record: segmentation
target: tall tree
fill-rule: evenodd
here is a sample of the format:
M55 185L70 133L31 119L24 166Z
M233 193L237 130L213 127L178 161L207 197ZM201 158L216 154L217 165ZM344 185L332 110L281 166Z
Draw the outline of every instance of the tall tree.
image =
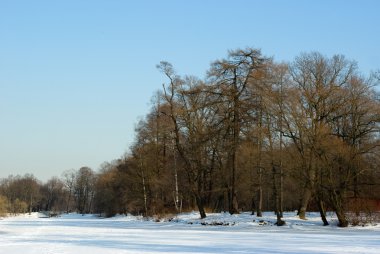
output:
M236 190L237 155L240 142L242 125L246 123L244 119L251 109L247 106L252 96L249 92L248 86L250 81L255 77L253 73L262 67L265 59L261 54L260 50L249 48L243 50L239 49L234 51L230 51L227 59L215 61L211 66L208 75L209 80L213 85L217 86L223 97L226 122L225 133L228 155L226 164L229 169L229 180L227 185L228 191L228 207L230 214L238 213L238 206Z
M315 189L315 183L320 169L317 162L320 156L319 147L322 141L329 138L329 124L334 119L333 117L345 103L345 97L339 91L346 85L356 68L355 63L347 60L342 56L338 55L328 59L319 53L303 54L297 58L291 66L290 71L294 87L299 91L294 91L295 98L290 102L289 109L291 109L286 120L292 119L293 122L287 122L288 132L288 136L292 139L298 150L302 159L305 179L305 186L301 201L299 212L300 218L305 218L305 213L309 202Z
M65 186L66 191L67 195L66 200L66 213L69 213L71 209L71 203L74 192L75 182L76 175L76 171L73 169L69 170L67 170L62 173L62 180Z
M95 175L92 169L88 167L81 167L78 171L76 177L74 190L77 207L78 212L84 214L84 213L88 213L92 211L92 204L94 196L94 191Z
M190 189L195 199L201 218L206 218L205 207L205 202L206 198L205 185L211 162L208 157L208 147L213 138L215 138L220 126L219 121L218 109L213 102L208 101L212 95L206 86L203 82L194 77L187 77L183 79L175 75L172 65L166 62L160 62L159 68L169 79L169 85L164 88L164 98L169 107L169 116L173 124L173 130L176 147L179 155L183 161Z

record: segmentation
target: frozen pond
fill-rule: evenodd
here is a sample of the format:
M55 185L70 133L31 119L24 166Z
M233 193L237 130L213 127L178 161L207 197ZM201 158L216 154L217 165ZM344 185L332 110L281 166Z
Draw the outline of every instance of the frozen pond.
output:
M247 213L231 216L227 214L210 214L206 220L198 220L198 213L187 213L179 216L170 221L147 221L137 217L129 216L121 216L109 219L102 219L95 216L82 216L74 214L66 215L56 218L40 218L38 214L0 219L0 253L9 254L41 254L64 254L81 253L85 254L132 253L293 253L379 253L380 247L380 226L339 228L332 226L323 227L317 215L311 214L308 221L300 221L293 213L285 214L286 226L281 227L273 226L274 216L268 213L263 219L259 219ZM333 224L335 218L330 218Z

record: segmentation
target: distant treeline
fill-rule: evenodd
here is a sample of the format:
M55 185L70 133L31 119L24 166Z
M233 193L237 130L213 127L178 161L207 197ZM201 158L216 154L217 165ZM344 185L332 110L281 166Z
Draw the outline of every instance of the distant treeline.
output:
M326 210L336 212L340 226L347 226L364 212L370 213L379 209L375 204L380 200L380 159L379 140L380 104L378 94L374 88L380 81L379 72L366 76L360 73L355 62L348 60L340 54L328 57L316 52L300 54L292 63L277 63L271 58L263 56L259 50L248 48L230 51L227 57L212 63L205 79L189 76L180 77L169 62L161 62L157 67L167 78L167 82L153 99L151 111L137 126L135 142L127 155L110 163L104 163L98 173L86 167L77 170L66 171L61 178L54 178L43 184L31 175L10 177L0 182L0 213L7 211L13 213L44 210L61 212L100 213L106 216L124 213L142 214L148 216L179 212L196 208L203 219L208 211L227 211L232 214L242 211L251 211L260 217L263 210L273 210L277 215L277 225L283 225L282 211L296 210L303 219L307 210L319 211L323 222L327 225Z

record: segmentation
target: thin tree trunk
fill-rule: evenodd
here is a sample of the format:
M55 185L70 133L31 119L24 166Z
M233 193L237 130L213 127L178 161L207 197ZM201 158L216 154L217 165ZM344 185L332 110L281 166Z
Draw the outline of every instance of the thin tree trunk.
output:
M70 187L69 195L67 201L66 212L68 215L69 211L69 208L72 194L72 190Z
M280 120L279 124L280 132L279 130L280 138L280 150L279 159L280 157L279 168L280 179L279 188L279 209L280 217L283 218L283 192L283 183L284 179L283 170L283 161L282 157L283 153L283 85L281 81L280 86Z
M273 196L274 201L276 218L277 218L276 224L277 226L281 226L285 225L285 221L282 220L282 215L280 211L280 199L278 194L278 190L276 182L276 169L272 161L272 172L273 190Z
M33 202L33 197L31 193L30 197L29 210L29 214L31 214L32 210L32 202L33 204L32 200Z
M263 114L261 106L259 112L258 133L258 137L257 148L258 156L257 163L258 179L257 198L257 217L262 217L262 207L263 199L262 180L262 173L263 175L261 162L262 158L262 120L263 122L262 116Z
M283 211L284 213L283 208L283 173L282 164L280 164L280 175L279 192L280 192L279 195L279 214L282 219L283 217Z
M282 179L281 178L281 174L279 178L277 171L281 170L281 137L280 138L280 169L277 169L274 158L274 143L272 133L273 133L271 127L272 123L270 114L266 114L267 122L267 126L266 124L269 144L271 161L272 173L272 183L273 199L273 203L275 212L277 219L276 225L281 226L285 225L285 221L282 220L282 213L280 210L280 201L281 203L279 192L279 187L281 187L280 183Z
M231 182L231 188L229 192L229 212L231 215L234 214L238 213L238 204L236 194L235 186L236 170L236 155L234 151L232 162L233 167L232 165Z
M263 196L263 192L262 188L261 183L260 184L257 191L257 200L258 200L257 204L257 208L256 213L257 213L257 217L262 217L262 208ZM261 173L260 176L259 178L261 178Z
M227 189L225 192L224 190L223 196L224 194L223 201L223 210L224 212L228 211L228 204L229 192ZM226 187L228 190L228 186L226 183Z
M319 196L318 199L318 207L320 214L322 220L324 225L325 226L329 225L329 224L326 217L326 213L323 201L322 200Z
M256 206L255 201L255 197L253 194L251 201L251 215L254 215L255 214Z
M234 214L238 213L238 204L236 195L235 184L235 178L236 176L235 167L236 166L232 166L232 170L230 182L230 187L228 190L228 210L231 215ZM233 155L232 164L234 165L235 163L235 155Z
M175 192L174 199L175 207L177 212L180 212L179 201L179 191L178 182L177 165L177 160L175 148L175 144L173 142L173 150L174 168L175 186Z
M236 180L236 176L237 158L236 160L239 140L240 126L239 127L240 115L239 108L240 108L237 88L236 73L236 68L234 71L234 96L233 101L234 99L233 108L234 106L233 112L234 110L233 123L233 137L231 165L231 177L230 182L231 188L229 198L229 213L232 214L238 213L238 204L236 195L235 184Z
M149 215L148 214L147 201L147 195L146 186L144 172L141 168L142 181L143 189L144 206L145 216Z

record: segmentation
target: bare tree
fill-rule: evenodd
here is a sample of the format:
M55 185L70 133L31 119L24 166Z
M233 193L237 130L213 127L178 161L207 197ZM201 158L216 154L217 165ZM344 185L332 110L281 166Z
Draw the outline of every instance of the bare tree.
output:
M201 218L206 218L205 207L205 183L210 161L206 155L208 155L207 149L209 144L219 130L218 109L211 106L215 104L208 99L211 95L203 82L193 77L187 77L183 79L175 75L171 64L162 61L158 67L169 79L170 83L168 87L164 87L164 98L170 109L168 115L173 123L174 131L173 129L175 144L179 155L183 161L190 189L195 199Z
M75 181L74 190L74 191L76 202L78 212L83 214L91 212L92 208L92 204L94 196L94 191L95 175L91 168L85 167L81 167L77 173Z
M217 87L223 97L226 122L224 122L225 126L225 136L227 139L227 147L228 155L226 165L230 168L229 179L227 186L228 190L228 208L230 213L233 214L239 211L237 199L236 188L237 156L237 152L240 144L242 124L244 124L244 119L250 110L246 105L252 96L249 92L248 85L251 80L258 77L252 74L262 67L265 60L260 51L252 48L248 48L243 50L239 49L234 51L230 51L227 59L216 61L212 64L208 74L209 81Z
M62 176L63 180L63 182L67 191L66 206L66 213L69 213L70 211L70 207L72 199L74 192L75 183L76 175L76 171L73 169L69 170L67 170L63 172Z
M64 194L63 190L64 188L64 184L60 179L56 177L53 177L47 181L42 187L42 195L45 201L44 210L46 211L59 212L63 210L64 209L62 205L64 205Z
M286 115L287 135L292 139L298 150L302 159L305 181L305 186L299 211L300 218L305 218L306 209L312 195L316 189L316 184L321 168L317 161L320 159L321 155L320 147L323 141L329 138L331 131L329 126L331 122L335 120L342 107L346 103L344 94L340 93L354 73L356 66L354 62L347 61L344 57L338 55L331 58L327 58L318 53L311 53L309 54L303 54L295 60L291 67L290 71L295 89L294 94L293 102L289 102L288 107L291 111ZM322 198L317 195L317 198Z

